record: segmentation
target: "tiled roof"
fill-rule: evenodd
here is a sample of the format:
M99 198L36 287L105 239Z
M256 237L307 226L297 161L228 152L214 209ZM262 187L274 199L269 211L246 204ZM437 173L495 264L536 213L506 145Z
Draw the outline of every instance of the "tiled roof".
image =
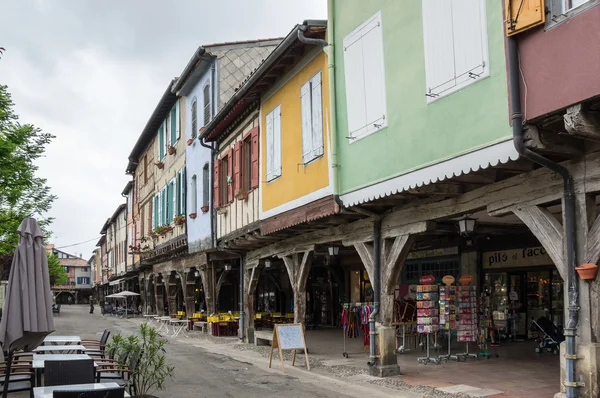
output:
M89 265L87 261L81 258L61 258L63 259L59 259L59 261L62 266L81 267L88 267Z

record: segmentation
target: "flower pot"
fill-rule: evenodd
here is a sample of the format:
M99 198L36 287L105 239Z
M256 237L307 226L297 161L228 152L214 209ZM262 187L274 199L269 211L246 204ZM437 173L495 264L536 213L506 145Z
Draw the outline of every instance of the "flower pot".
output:
M189 214L189 216L191 219L195 219L197 216L197 214L196 213L193 213Z
M598 266L595 264L590 264L588 263L576 268L576 270L579 275L580 279L585 280L592 280L596 278L596 275L598 270Z
M190 146L193 144L193 139L188 139L187 141L187 145Z
M241 200L246 200L248 197L248 192L243 191L245 192L240 192L236 195L236 199Z
M163 169L164 168L164 164L163 162L160 162L156 163L156 165L159 169Z
M171 155L175 154L176 152L176 148L174 147L169 147L168 149L168 153Z
M201 209L202 213L207 213L209 210L209 206L202 206Z

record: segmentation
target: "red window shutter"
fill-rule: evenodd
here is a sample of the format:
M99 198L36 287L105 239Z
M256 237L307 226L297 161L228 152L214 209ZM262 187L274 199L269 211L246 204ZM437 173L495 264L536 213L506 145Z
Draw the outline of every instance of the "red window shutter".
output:
M233 177L234 172L233 167L233 149L231 146L228 152L228 169L229 175ZM228 185L228 198L230 203L233 202L233 182L229 184Z
M239 141L234 144L233 175L234 195L236 195L240 192L242 184L242 173L241 150L241 141Z
M252 156L251 162L252 166L251 173L251 182L252 188L258 187L259 183L259 129L260 128L256 127L250 131L251 136L251 158Z
M213 203L215 208L217 208L221 207L220 197L219 193L220 173L220 160L215 160L214 165L214 170L213 185L214 189L213 196Z

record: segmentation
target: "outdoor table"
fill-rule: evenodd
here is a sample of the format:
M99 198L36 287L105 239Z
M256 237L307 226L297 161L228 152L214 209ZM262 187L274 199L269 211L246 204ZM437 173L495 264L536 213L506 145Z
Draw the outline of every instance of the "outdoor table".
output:
M35 398L52 398L54 390L63 391L67 390L70 391L80 391L99 390L103 390L111 388L117 388L120 386L114 382L110 382L108 383L97 383L85 384L63 385L56 386L36 387L33 390ZM126 391L123 397L131 397Z
M34 354L32 361L32 368L35 369L36 375L36 385L39 386L41 385L41 375L45 365L45 360L56 361L60 361L81 360L92 359L89 355L83 354ZM94 362L94 368L98 365Z
M157 318L157 314L144 314L143 317L144 317L146 322L150 324L152 324L153 320L155 320Z
M57 353L63 354L67 354L72 352L76 354L81 354L85 351L90 350L94 350L86 347L82 345L49 345L47 346L40 346L33 350L34 353L40 354L44 354L48 353L52 354Z
M157 332L163 331L162 330L164 326L165 330L165 331L168 335L169 331L169 321L172 319L168 316L161 316L163 317L158 317L158 321L160 324L159 328L157 330Z
M45 345L49 344L56 345L61 345L80 344L81 340L80 336L47 336L44 340L43 344Z
M177 319L170 319L170 321L169 321L173 328L173 333L172 337L174 338L178 336L183 330L183 336L187 337L187 335L184 329L187 327L187 320Z

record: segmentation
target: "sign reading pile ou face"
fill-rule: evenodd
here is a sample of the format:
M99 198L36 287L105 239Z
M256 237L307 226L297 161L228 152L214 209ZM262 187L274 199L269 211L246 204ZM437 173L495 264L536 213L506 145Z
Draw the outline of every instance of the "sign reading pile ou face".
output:
M543 247L534 247L532 248L527 248L511 250L506 250L483 253L483 268L486 269L509 268L553 265L551 258Z

